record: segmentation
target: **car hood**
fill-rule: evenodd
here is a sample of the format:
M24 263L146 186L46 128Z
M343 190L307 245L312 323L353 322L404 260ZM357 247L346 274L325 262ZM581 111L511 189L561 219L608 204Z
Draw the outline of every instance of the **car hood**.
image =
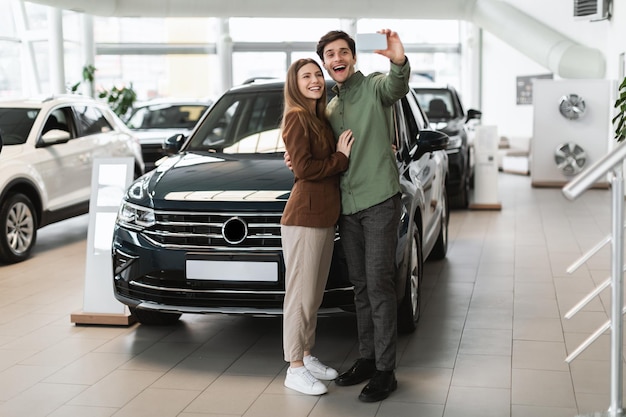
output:
M142 179L149 203L154 209L170 209L185 208L185 210L220 206L269 204L282 209L288 197L294 181L293 173L287 168L281 155L247 155L213 154L181 153L165 159L158 167Z

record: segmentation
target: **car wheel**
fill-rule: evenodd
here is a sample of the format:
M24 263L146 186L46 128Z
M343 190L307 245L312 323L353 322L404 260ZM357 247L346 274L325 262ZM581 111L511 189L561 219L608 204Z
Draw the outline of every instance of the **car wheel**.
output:
M37 227L36 213L33 205L29 198L23 194L18 193L9 195L0 208L0 226L2 233L0 237L0 260L6 263L16 263L26 260L30 255L36 241Z
M136 318L139 323L146 325L169 325L173 324L177 322L181 316L181 313L167 313L158 311L148 310L138 308L130 307L130 311L132 315Z
M473 180L471 170L469 164L469 155L466 159L466 164L464 170L461 174L461 183L459 187L458 192L454 193L450 198L450 206L454 208L463 209L467 209L469 206L469 201L470 191L473 187Z
M442 206L440 222L440 231L435 244L429 256L429 260L437 260L444 259L447 253L448 239L449 208L447 204L447 197L445 191L442 195L441 204Z
M471 186L470 185L469 170L467 171L465 185L463 194L464 194L463 198L461 202L460 208L465 209L469 208L469 198Z
M470 199L470 191L472 187L471 183L472 181L471 177L470 168L468 165L466 168L465 180L464 197L461 206L461 208L466 209L469 207Z
M409 250L409 263L406 274L406 279L404 295L398 307L398 332L406 334L414 331L420 316L421 302L421 288L423 273L423 262L421 241L418 228L414 226L412 235L411 246Z
M463 209L468 209L469 205L470 184L469 173L466 173L463 179L463 182L459 188L458 193L454 195L453 200L451 197L451 204L454 208Z

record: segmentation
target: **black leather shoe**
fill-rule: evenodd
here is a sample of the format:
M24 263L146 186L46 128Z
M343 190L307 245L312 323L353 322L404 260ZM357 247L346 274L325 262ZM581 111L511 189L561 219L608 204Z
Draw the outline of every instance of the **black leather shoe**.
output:
M368 384L364 387L359 396L359 399L364 402L375 402L383 400L388 397L391 393L397 389L397 381L395 377L394 371L376 371Z
M350 369L338 376L335 380L336 385L347 386L358 384L372 377L376 371L375 360L371 359L359 358Z

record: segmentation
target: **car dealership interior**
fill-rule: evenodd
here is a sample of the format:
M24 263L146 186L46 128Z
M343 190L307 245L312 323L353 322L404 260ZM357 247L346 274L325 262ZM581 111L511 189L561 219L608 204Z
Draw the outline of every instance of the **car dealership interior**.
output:
M623 172L626 101L626 6L621 0L423 0L283 2L275 0L0 0L0 310L0 416L13 417L171 417L323 417L623 417L623 266L624 194ZM455 196L436 197L437 180L420 171L427 208L439 210L434 249L425 233L416 240L426 249L407 262L398 250L398 270L405 270L408 324L399 327L396 367L397 389L382 401L358 401L364 383L344 387L329 379L325 395L307 395L285 388L282 309L253 297L283 281L281 266L267 270L280 216L250 214L253 201L273 204L289 192L228 186L234 181L223 169L213 178L204 166L228 155L225 118L234 117L234 108L223 105L225 117L215 117L225 96L267 96L272 82L283 81L291 63L301 58L319 59L314 51L319 38L330 30L342 30L354 37L388 28L398 33L411 68L409 102L419 104L417 146L409 153L411 138L396 141L399 166L421 152L419 138L437 129L450 137L446 147L435 148L450 164L444 175L451 176L454 155L464 148L470 176ZM354 305L336 307L326 299L318 316L314 355L337 371L346 371L360 355ZM266 254L246 257L255 279L232 278L250 286L234 295L221 273L253 233ZM280 108L275 106L272 119L258 117L241 129L258 145L269 131L277 138ZM388 73L389 59L356 44L358 71ZM150 118L132 118L134 110L154 108L155 131L143 132ZM197 157L203 133L210 130L214 147ZM237 199L247 200L222 220L218 212ZM78 154L67 150L86 137L94 140ZM444 116L435 115L435 97L441 105L452 91ZM241 163L248 177L260 184L267 179ZM196 188L192 183L220 182L221 189ZM448 120L458 94L457 128ZM176 180L167 173L177 165L186 173ZM282 302L282 291L271 291L273 301ZM164 261L181 261L182 273ZM150 138L150 163L142 135ZM428 227L415 220L416 234ZM179 187L162 192L157 185Z

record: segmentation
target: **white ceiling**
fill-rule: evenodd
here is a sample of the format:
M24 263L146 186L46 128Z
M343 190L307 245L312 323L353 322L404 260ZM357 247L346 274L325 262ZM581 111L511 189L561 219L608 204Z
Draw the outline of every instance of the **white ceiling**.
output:
M497 0L316 0L161 0L30 0L28 1L99 16L140 17L286 17L328 18L332 17L353 18L426 19L445 19L469 21L486 30L561 77L566 78L603 78L605 74L605 58L601 51L583 46L527 15L505 1Z

